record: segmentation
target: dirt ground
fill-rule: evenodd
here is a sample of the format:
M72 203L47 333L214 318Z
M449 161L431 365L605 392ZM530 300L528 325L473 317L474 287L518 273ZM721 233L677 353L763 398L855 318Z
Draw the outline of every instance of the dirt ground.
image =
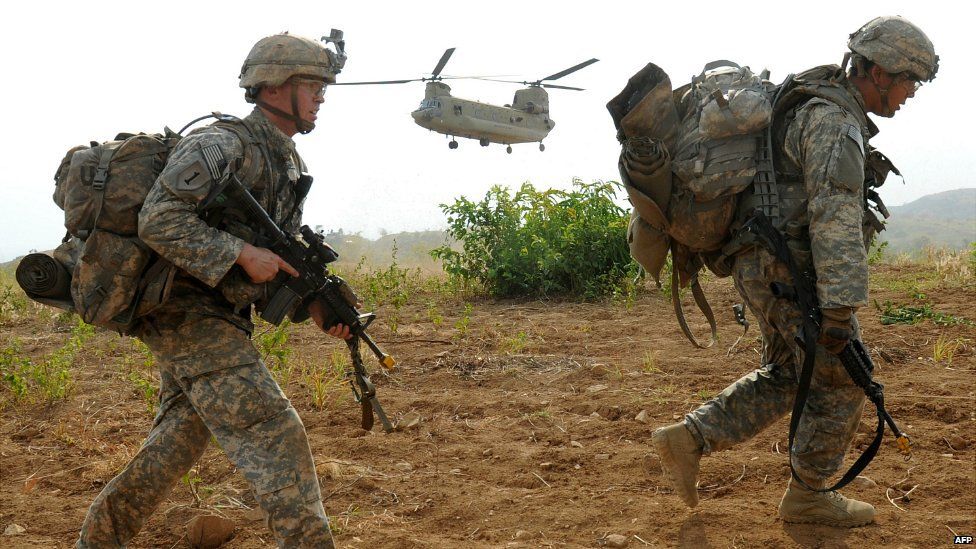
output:
M735 295L727 280L707 282L706 291L720 318L721 342L711 349L697 350L683 339L666 298L646 291L632 304L473 300L468 316L460 300L414 299L403 308L395 335L380 316L371 333L401 364L395 374L374 376L382 403L390 416L420 424L393 434L359 429L359 411L343 385L322 408L313 405L312 388L301 375L291 375L286 390L306 424L339 547L591 547L605 545L608 534L625 535L629 547L938 547L952 544L952 536L976 534L976 360L973 349L976 330L970 325L940 326L931 321L881 326L879 311L869 308L860 315L891 413L915 442L914 458L905 462L888 434L879 456L845 493L872 503L879 510L876 524L855 530L783 524L775 512L789 477L786 453L787 419L781 420L748 443L702 459L699 507L688 511L671 492L648 441L653 428L674 421L759 364L759 343L754 329L729 353L741 330L730 314ZM2 547L69 547L92 499L137 450L152 422L141 388L132 381L131 368L142 359L132 341L100 331L75 358L71 396L53 404L13 404L0 410L0 530L17 523L26 533L0 537ZM243 480L214 444L199 464L174 490L130 547L187 547L184 524L203 512L225 515L236 523L233 549L274 546ZM70 335L47 321L24 318L2 324L1 347L19 338L24 353L38 360L63 344ZM290 328L291 363L322 364L345 347L303 325ZM912 303L914 280L931 273L887 265L874 279L873 299ZM976 320L976 288L971 283L950 289L932 287L924 293L933 310ZM867 410L855 446L868 442L877 419ZM953 347L952 361L933 357L938 345ZM692 323L701 335L705 323Z

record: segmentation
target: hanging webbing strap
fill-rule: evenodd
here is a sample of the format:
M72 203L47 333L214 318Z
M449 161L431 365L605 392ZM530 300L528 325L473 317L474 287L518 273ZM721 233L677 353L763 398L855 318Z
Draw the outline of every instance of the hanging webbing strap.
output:
M708 348L714 345L718 339L717 326L713 311L708 303L697 277L697 275L691 283L691 287L694 299L696 304L705 317L709 324L711 332L710 342L706 345L699 343L692 333L685 318L681 304L679 295L680 287L677 269L672 266L671 283L671 297L673 306L679 325L687 339L694 345L699 348Z

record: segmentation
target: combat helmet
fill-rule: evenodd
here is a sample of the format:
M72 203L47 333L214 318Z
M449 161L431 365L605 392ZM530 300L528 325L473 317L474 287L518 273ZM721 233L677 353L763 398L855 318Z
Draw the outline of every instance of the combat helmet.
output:
M239 77L239 86L245 89L245 100L293 121L301 133L307 133L314 128L314 123L303 119L297 113L297 102L293 89L292 100L292 113L287 113L264 103L258 99L258 92L262 87L283 85L289 78L298 77L321 81L327 84L335 83L337 74L341 71L346 59L341 31L333 29L330 35L322 38L321 42L289 34L286 32L262 38L252 47L243 64ZM334 43L336 51L329 50L324 43Z
M939 57L935 52L933 44L921 29L906 19L899 16L882 16L872 20L850 35L848 47L851 51L872 62L891 74L907 72L919 81L932 81L938 70Z

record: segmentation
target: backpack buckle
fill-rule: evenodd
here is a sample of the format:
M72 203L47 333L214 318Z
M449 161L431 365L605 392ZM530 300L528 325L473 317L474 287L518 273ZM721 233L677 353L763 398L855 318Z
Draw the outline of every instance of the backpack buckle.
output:
M100 191L104 189L108 176L109 171L107 167L100 166L96 169L92 184L92 188L97 191Z

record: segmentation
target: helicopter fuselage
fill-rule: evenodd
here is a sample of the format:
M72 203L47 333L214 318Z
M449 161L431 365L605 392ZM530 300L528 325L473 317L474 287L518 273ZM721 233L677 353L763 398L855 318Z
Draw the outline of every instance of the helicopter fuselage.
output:
M440 82L428 82L424 99L419 108L411 113L416 123L424 128L451 136L462 137L479 140L484 145L490 142L508 145L517 143L542 142L556 124L549 118L546 92L540 88L531 88L517 92L514 107L493 105L451 96L450 87ZM535 102L523 102L519 105L519 98L528 94L535 97Z

